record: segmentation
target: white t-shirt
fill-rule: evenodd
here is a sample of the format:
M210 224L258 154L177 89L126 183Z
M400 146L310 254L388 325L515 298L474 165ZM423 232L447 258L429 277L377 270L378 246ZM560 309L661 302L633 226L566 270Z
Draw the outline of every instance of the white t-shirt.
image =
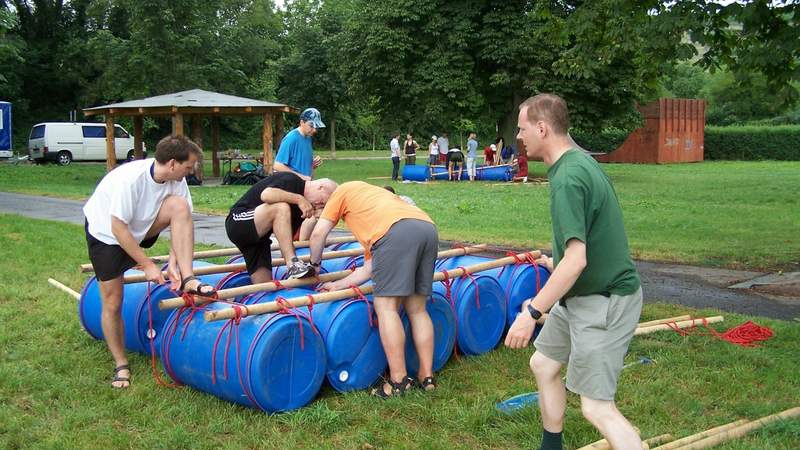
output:
M449 149L449 142L448 138L442 136L438 138L438 144L440 153L448 153Z
M433 142L429 145L429 149L430 155L438 155L439 153L439 147L438 143Z
M111 216L116 217L128 225L129 230L137 242L141 242L153 224L164 200L169 194L186 198L191 212L192 208L191 196L185 179L160 183L155 182L149 171L156 160L150 159L134 161L121 165L105 175L82 210L88 222L89 233L100 241L110 245L119 245L111 230Z
M401 151L398 139L397 138L393 138L390 143L391 155L393 157L400 157L401 155Z

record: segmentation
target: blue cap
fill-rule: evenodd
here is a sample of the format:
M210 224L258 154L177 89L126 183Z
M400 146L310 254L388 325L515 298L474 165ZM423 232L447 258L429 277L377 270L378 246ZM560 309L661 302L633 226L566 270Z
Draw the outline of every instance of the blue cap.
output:
M300 120L310 122L312 127L316 129L326 127L322 121L320 112L315 108L307 108L302 112L300 116Z

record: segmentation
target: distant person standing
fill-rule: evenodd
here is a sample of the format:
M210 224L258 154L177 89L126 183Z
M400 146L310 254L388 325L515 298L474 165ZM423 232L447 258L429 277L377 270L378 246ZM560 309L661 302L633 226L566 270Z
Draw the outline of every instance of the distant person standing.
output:
M321 164L321 159L313 156L312 139L319 128L326 128L322 121L320 112L314 108L308 108L300 114L300 124L286 135L281 143L273 165L273 172L293 172L307 182L313 178L313 170Z
M406 165L415 165L416 156L416 152L420 147L418 143L413 139L413 135L409 133L406 137L404 144L404 151L406 159Z
M467 150L466 163L468 176L470 181L475 181L476 171L475 163L476 155L476 151L478 147L478 142L476 139L476 132L469 132L469 138L467 144Z
M449 146L448 133L444 131L437 140L439 151L439 162L443 164L447 164L448 162L447 156L449 151Z
M543 257L538 261L553 272L548 282L531 300L526 300L507 334L505 346L525 349L544 311L551 311L534 345L536 349L530 361L530 367L536 379L543 427L541 450L561 450L567 396L561 373L562 366L566 365L566 388L580 396L581 413L606 439L612 448L619 450L642 450L642 443L637 431L615 406L617 385L626 354L639 320L643 300L639 274L631 257L619 201L608 176L593 158L574 146L568 134L569 118L566 102L554 94L540 94L521 103L518 119L518 139L522 140L528 157L542 160L548 169L553 236L553 258Z
M439 145L437 140L437 136L433 135L431 139L431 143L429 145L429 165L432 166L437 164L439 159Z
M485 165L490 166L495 165L496 146L497 145L493 144L484 148L484 159Z
M392 175L392 180L397 182L399 172L401 149L399 142L400 133L394 133L392 140L390 141L390 145L391 157L393 166Z

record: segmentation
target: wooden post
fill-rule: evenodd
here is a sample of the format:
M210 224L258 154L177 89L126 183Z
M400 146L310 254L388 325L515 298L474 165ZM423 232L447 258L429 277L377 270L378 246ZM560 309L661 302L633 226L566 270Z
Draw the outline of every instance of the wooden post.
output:
M272 147L272 113L265 113L263 117L263 131L262 135L263 145L263 159L264 173L267 174L271 173L273 160Z
M184 129L183 114L177 111L172 117L172 127L173 135L180 136L184 135Z
M143 143L142 139L143 123L143 116L134 116L134 155L135 159L143 159Z
M106 114L105 118L106 130L106 140L107 162L107 173L114 169L116 165L115 142L115 134L114 119L111 114Z
M212 168L214 177L219 177L220 175L219 148L220 148L219 129L219 116L213 116L211 126L212 124L211 134L212 132Z
M336 121L335 116L332 116L329 121L330 127L329 126L330 140L330 144L331 158L335 160L336 158L336 146L335 137Z
M278 149L283 139L284 135L284 117L283 112L280 112L275 115L275 138L274 142L278 145Z
M203 142L203 130L202 126L203 116L197 115L193 115L191 123L191 138L202 150L204 149ZM195 171L195 177L202 182L203 180L203 152L197 162L197 168Z

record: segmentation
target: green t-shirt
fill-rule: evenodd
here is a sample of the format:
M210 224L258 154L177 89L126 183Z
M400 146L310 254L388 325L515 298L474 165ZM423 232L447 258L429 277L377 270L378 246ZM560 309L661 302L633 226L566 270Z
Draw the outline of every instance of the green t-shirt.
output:
M595 160L581 150L571 149L562 155L560 159L548 169L553 230L553 261L556 266L563 257L567 241L574 238L586 243L587 265L565 297L604 294L628 295L637 291L640 286L639 276L630 254L621 211L616 194L608 177Z

